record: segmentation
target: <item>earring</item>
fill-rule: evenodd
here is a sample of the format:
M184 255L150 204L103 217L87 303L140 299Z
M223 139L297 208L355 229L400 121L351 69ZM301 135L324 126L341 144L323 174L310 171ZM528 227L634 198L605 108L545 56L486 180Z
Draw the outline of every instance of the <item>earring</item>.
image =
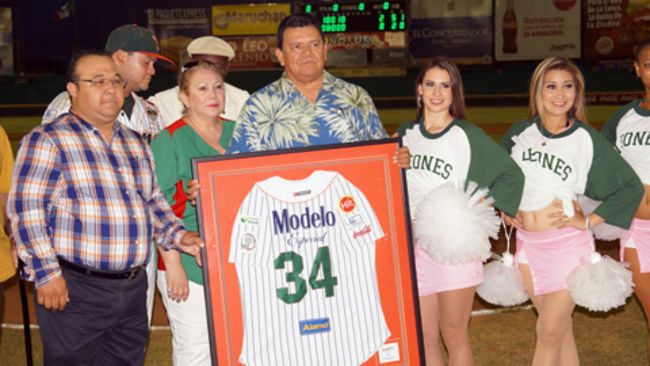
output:
M417 99L417 106L418 108L422 108L423 105L422 96L421 94L418 94Z

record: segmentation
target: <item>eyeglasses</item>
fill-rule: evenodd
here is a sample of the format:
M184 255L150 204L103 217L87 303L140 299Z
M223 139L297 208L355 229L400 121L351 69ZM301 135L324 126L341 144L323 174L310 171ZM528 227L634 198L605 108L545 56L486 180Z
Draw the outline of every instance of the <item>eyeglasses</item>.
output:
M120 86L124 89L127 84L127 80L123 79L109 79L97 77L98 78L86 79L76 79L72 81L77 82L86 82L90 84L95 87L101 88L105 87L109 85L113 87Z

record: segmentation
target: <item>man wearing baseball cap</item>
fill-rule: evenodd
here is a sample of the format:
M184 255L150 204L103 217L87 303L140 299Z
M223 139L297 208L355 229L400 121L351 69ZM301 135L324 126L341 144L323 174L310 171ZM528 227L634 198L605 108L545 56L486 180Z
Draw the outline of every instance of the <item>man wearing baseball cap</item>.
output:
M195 39L187 45L187 51L189 58L187 65L191 66L198 61L202 61L211 63L217 66L224 78L227 74L230 62L235 57L235 52L229 44L220 38L212 36L204 36ZM162 91L152 96L148 100L158 106L164 120L170 125L182 117L183 105L179 98L179 86ZM231 120L236 120L239 113L249 96L249 93L230 84L224 82L225 90L225 107L222 117Z
M105 51L109 53L118 70L120 77L127 81L124 91L124 104L117 118L118 122L140 134L149 142L167 125L159 111L154 104L137 95L136 92L148 90L151 78L155 73L154 64L158 59L174 64L171 60L161 55L157 39L152 31L136 25L128 24L116 28L109 34L105 46ZM71 105L70 96L66 90L55 97L48 106L42 118L42 124L54 121L57 117L68 112ZM146 268L148 288L147 293L147 310L149 322L151 322L155 288L156 261L153 255L148 261ZM102 87L100 81L96 83L92 80L81 80L97 88Z
M165 127L166 123L154 105L134 93L147 90L152 77L155 73L154 64L159 59L170 63L174 63L160 54L158 42L153 32L140 26L130 24L118 27L109 34L104 50L109 53L115 63L122 78L127 80L124 105L118 117L118 121L124 125L139 133L149 141L161 130ZM70 105L70 99L67 92L62 92L49 104L42 119L42 123L53 121L56 117L69 111Z

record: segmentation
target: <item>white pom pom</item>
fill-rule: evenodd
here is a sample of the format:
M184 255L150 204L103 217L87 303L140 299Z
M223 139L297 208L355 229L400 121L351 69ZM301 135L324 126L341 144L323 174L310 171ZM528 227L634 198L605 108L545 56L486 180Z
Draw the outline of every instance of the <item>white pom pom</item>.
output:
M506 265L508 267L514 267L514 256L508 252L504 252L502 258L504 265Z
M607 311L625 304L626 298L632 294L633 290L632 273L627 269L623 263L616 261L608 256L601 256L597 253L592 253L589 258L589 261L582 263L570 274L567 281L569 291L575 303L592 311Z
M512 306L520 304L528 300L529 298L524 286L523 282L514 265L514 258L511 253L505 252L501 260L489 262L484 267L484 280L477 288L477 294L486 301L493 304L503 306Z
M605 223L600 224L595 226L591 230L595 238L602 240L611 241L620 239L624 238L627 232L626 230L616 226ZM590 214L603 202L594 200L583 195L578 195L578 202L585 216L586 215Z
M470 182L466 191L456 184L447 183L437 187L426 194L416 207L413 222L413 231L416 242L424 248L437 262L445 264L455 264L478 260L486 260L490 255L491 244L488 237L497 238L499 230L500 220L491 204L494 201L490 198L483 200L487 193L487 189L476 190L478 184Z

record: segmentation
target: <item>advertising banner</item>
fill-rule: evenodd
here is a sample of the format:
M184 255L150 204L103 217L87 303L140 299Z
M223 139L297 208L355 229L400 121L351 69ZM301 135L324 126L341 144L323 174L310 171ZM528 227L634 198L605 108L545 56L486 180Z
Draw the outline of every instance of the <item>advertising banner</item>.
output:
M0 75L10 75L14 74L13 47L12 9L7 7L5 8L0 8Z
M326 33L325 37L329 50L336 49L360 49L383 48L398 48L406 46L406 32L396 31L398 32L368 32L346 33Z
M213 35L222 36L254 35L275 35L279 24L285 17L291 14L291 4L274 4L225 5L212 6L212 31Z
M585 20L583 41L584 58L590 60L612 60L629 59L633 57L633 50L635 45L650 38L650 0L586 0L583 11Z
M398 145L397 138L370 142L294 149L270 153L241 154L192 159L194 177L198 179L200 187L197 209L200 233L206 244L202 253L203 273L213 365L362 365L411 366L424 365L414 262L409 225L404 172L392 161Z
M187 44L196 38L210 34L209 19L209 8L175 8L173 9L147 9L148 28L155 33L158 38L162 54L171 59L176 63L176 68L185 63L187 56L184 52Z
M413 0L411 4L411 41L410 45L411 55L415 58L430 58L440 55L444 55L461 61L475 63L490 63L492 59L493 35L492 10L492 2L487 0L467 1L427 0Z
M276 67L278 61L275 55L275 50L277 46L277 38L274 36L251 36L247 37L225 37L222 39L226 40L235 51L235 57L231 62L230 69L268 69Z
M496 61L527 60L536 60L545 58L549 56L561 56L569 58L579 58L581 54L581 1L575 0L540 0L536 1L520 0L495 0L494 29L495 54Z

